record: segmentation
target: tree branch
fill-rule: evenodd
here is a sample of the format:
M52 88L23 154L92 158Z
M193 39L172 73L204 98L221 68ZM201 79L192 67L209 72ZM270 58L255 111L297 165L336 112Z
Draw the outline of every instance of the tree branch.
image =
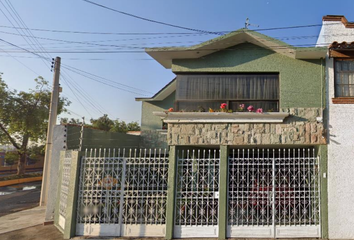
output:
M5 133L9 140L15 148L19 150L20 148L18 145L8 132L2 124L0 122L0 129Z

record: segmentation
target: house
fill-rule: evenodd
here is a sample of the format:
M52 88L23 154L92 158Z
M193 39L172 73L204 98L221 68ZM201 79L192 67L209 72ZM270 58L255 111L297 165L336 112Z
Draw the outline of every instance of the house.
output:
M327 178L327 147L328 137L326 129L328 114L326 107L326 65L327 47L316 47L298 48L248 29L241 29L198 45L187 47L146 49L147 53L164 67L172 70L177 76L151 98L137 98L142 104L142 127L140 149L108 148L103 146L82 152L73 150L61 152L58 164L58 191L54 222L67 239L76 235L99 236L187 238L193 237L204 238L329 238ZM62 135L70 136L70 130ZM169 149L157 149L162 146Z
M142 104L142 136L147 147L164 142L177 157L169 166L170 181L167 199L173 204L167 206L166 238L203 237L218 237L222 239L232 237L265 237L269 238L308 237L328 238L327 203L327 141L324 123L326 119L325 111L326 103L325 66L326 48L298 48L256 32L246 29L241 29L231 33L191 47L154 48L146 49L147 53L164 67L171 70L177 76L173 80L151 98L137 98Z
M348 22L344 16L333 15L323 16L323 22L317 43L318 46L324 46L328 47L328 53L326 57L326 76L327 94L326 107L328 111L328 130L327 134L328 140L328 202L329 238L338 239L354 239L354 231L353 227L354 223L354 206L353 208L354 190L352 183L354 180L353 173L354 165L353 161L354 157L354 143L353 139L354 135L353 119L354 109L354 22Z

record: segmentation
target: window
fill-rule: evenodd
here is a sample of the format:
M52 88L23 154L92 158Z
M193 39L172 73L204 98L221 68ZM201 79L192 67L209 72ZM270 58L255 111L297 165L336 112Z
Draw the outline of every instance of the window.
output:
M193 75L177 75L177 86L175 107L178 111L182 110L187 111L208 111L209 108L215 109L219 109L221 103L227 103L229 109L236 111L239 107L240 104L245 104L245 106L253 105L255 109L261 108L265 111L279 111L279 75L277 74L224 74L213 74L209 75L203 74L197 74Z
M335 59L335 97L354 97L354 59Z

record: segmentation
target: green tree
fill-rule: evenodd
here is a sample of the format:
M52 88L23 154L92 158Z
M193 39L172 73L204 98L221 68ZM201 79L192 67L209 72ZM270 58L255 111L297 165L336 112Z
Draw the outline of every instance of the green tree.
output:
M140 127L138 122L134 121L132 122L131 122L127 124L128 130L129 131L140 131L141 129L141 127Z
M103 116L97 119L91 119L90 121L92 125L91 126L91 127L102 130L106 131L115 132L120 132L125 133L128 131L140 131L140 127L138 123L136 122L131 122L127 124L125 121L118 120L120 119L112 120L110 119L107 114L104 114Z
M66 124L81 125L82 123L83 122L79 119L77 119L71 118L70 120L67 118L61 118L60 123L62 124Z
M125 121L120 121L117 119L118 120L114 120L114 124L113 127L109 130L112 132L121 132L125 133L129 131L140 131L140 127L138 123L136 122L131 122L127 124Z
M36 85L35 89L27 92L22 91L10 90L2 78L0 73L0 143L9 143L13 145L18 155L17 175L21 175L25 173L25 165L28 154L30 154L30 150L29 145L30 141L35 142L44 142L46 137L46 132L47 128L51 95L48 86L48 82L41 77L35 78ZM68 100L60 97L58 109L58 114L64 110L64 107L70 103Z
M122 132L124 133L128 131L128 127L126 123L124 122L126 121L119 121L119 119L113 121L114 123L114 124L110 130L112 132Z
M107 114L104 114L103 116L97 119L91 119L90 121L92 125L92 127L98 129L106 131L108 131L112 128L114 124L112 120L109 118Z

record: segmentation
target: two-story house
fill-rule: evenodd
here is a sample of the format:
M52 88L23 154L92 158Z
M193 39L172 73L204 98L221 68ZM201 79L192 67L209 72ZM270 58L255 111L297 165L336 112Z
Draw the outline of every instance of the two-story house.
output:
M263 237L272 238L295 237L328 237L327 202L327 140L324 126L326 99L325 62L327 48L298 48L256 32L245 29L241 29L192 47L153 48L145 49L147 53L164 67L172 70L177 76L168 84L151 98L137 98L142 104L142 136L146 147L169 146L171 153L176 155L176 160L169 163L169 181L166 229L166 238L201 237Z
M326 107L328 110L328 130L327 134L328 142L328 203L329 237L335 239L354 239L354 209L353 205L354 195L354 189L352 185L354 178L353 170L354 168L354 128L353 124L354 108L354 22L348 22L344 16L333 15L323 16L323 22L317 43L318 46L324 46L328 47L328 53L326 57L326 76L327 96Z

